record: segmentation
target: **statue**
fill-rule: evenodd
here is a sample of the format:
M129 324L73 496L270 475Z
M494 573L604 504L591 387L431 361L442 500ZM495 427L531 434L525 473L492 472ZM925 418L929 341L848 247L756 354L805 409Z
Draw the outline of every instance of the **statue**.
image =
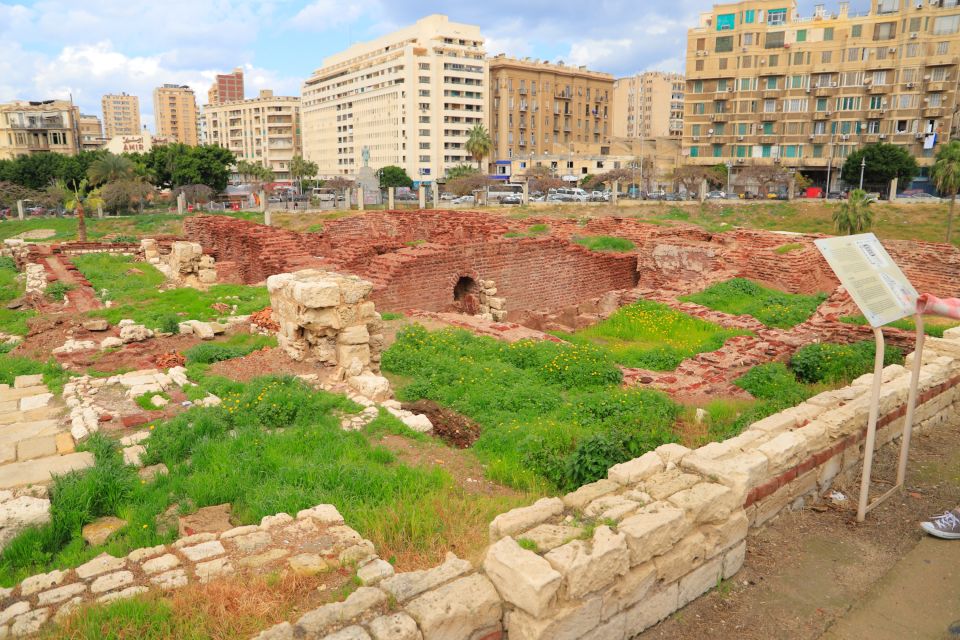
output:
M361 155L363 162L363 166L366 167L369 165L370 155L369 149L366 145L362 149Z

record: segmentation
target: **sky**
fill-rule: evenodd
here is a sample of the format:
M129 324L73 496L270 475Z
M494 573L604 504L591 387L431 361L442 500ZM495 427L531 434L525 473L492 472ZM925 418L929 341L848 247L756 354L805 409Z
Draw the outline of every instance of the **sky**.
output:
M277 95L299 95L300 85L324 59L354 43L375 38L432 13L446 13L453 21L480 25L489 55L501 53L576 64L621 76L647 70L683 71L687 29L696 24L699 13L711 10L711 0L602 0L571 2L564 0L521 0L514 2L375 0L164 0L156 3L139 0L46 0L15 2L0 0L0 102L72 97L84 113L99 114L102 94L125 92L139 96L143 124L153 129L152 89L169 82L192 86L201 105L215 75L243 67L247 97L254 97L261 88L272 88ZM801 14L811 14L816 0L800 0ZM852 0L852 9L861 10L870 0ZM836 2L824 1L829 11L836 8Z

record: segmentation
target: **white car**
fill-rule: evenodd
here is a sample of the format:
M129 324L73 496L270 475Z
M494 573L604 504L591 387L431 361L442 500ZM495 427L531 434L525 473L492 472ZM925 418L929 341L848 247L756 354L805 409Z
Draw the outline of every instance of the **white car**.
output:
M466 195L455 198L452 202L454 204L475 204L475 197L472 195Z

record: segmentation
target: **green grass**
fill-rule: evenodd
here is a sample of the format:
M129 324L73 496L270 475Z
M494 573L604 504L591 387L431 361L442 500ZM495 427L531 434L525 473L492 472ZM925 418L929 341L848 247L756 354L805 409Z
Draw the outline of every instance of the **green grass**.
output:
M143 459L145 464L165 463L171 472L148 483L141 482L134 467L124 465L117 444L98 433L86 443L97 459L93 468L57 477L51 491L51 523L22 532L0 553L0 584L12 585L30 574L78 565L103 552L120 557L136 548L167 542L176 537L176 524L166 525L156 517L175 504L181 514L206 506L230 503L236 525L256 523L264 516L281 512L293 513L320 503L335 504L350 525L375 541L381 553L392 551L428 552L457 543L450 532L463 525L464 513L482 525L484 539L487 521L502 509L516 506L517 499L470 496L469 501L458 495L451 476L440 468L409 467L399 463L388 449L372 445L364 434L340 430L338 413L356 413L360 408L342 396L315 391L294 378L269 377L244 384L223 379L205 381L220 393L224 404L215 408L194 408L171 419L152 424ZM86 547L80 534L83 525L108 514L124 518L129 524L100 547ZM373 422L396 421L388 413Z
M875 344L873 340L844 345L825 343L810 344L799 349L791 358L790 366L800 381L813 383L844 384L865 373L872 372L874 368ZM895 347L887 347L884 351L884 366L904 363L903 351Z
M22 296L24 292L24 281L17 278L18 274L14 261L7 257L0 257L0 333L25 336L28 331L28 319L36 315L35 310L11 310L5 308L7 303Z
M152 400L156 395L168 401L170 400L170 396L163 392L151 392L135 397L135 403L144 410L151 411L157 410L160 408L152 403Z
M74 615L68 620L69 635L55 628L48 628L41 637L49 639L70 638L80 640L124 640L131 637L140 640L164 640L172 638L183 640L201 640L205 637L201 622L197 616L178 618L171 603L160 598L146 597L119 600L102 606L88 606L82 611L82 615Z
M60 394L66 381L70 378L71 374L65 370L52 358L45 363L23 357L17 357L4 354L0 356L0 384L7 384L12 385L17 376L43 374L43 381L53 393Z
M390 321L402 319L405 317L403 313L389 312L382 312L381 317L383 321Z
M953 320L937 316L924 316L924 334L933 337L942 338L945 330L958 326L960 326L960 322ZM897 328L913 332L916 332L916 324L914 318L910 317L892 322L885 326ZM863 326L869 326L869 323L863 315L857 316L842 316L839 321L846 323Z
M223 341L201 343L187 350L184 354L188 364L196 363L209 364L225 360L242 357L254 351L269 347L275 347L277 343L276 337L241 333L234 335Z
M400 400L430 399L478 421L482 434L472 449L486 466L489 479L518 488L555 490L572 488L604 476L609 467L677 439L671 427L680 410L664 393L648 390L620 390L621 374L609 354L588 344L575 345L527 341L510 344L456 330L429 332L418 324L402 330L394 344L383 354L382 369L395 377Z
M797 243L788 243L778 247L774 249L774 253L780 255L784 255L794 251L802 249L804 245Z
M266 288L241 285L215 285L204 291L186 287L162 291L158 289L166 279L153 265L133 261L131 257L106 254L87 254L73 258L78 269L90 282L102 299L114 301L114 307L90 312L92 316L103 317L114 324L127 317L155 329L168 329L178 321L191 320L212 321L231 314L223 314L213 309L212 305L219 303L237 307L236 314L241 315L252 313L269 305L269 297Z
M571 238L576 243L589 249L594 251L617 252L627 252L635 249L635 244L627 239L609 236L586 236L576 237Z
M724 328L709 322L689 316L660 303L649 301L640 301L621 308L608 318L595 325L571 334L557 332L556 336L577 344L591 344L609 352L614 361L625 366L664 371L673 370L685 359L699 353L719 349L728 338L739 335L748 335L749 332Z
M45 289L45 295L50 298L57 301L63 301L67 293L75 288L74 284L65 283L58 280L48 284Z
M728 281L714 285L699 293L681 298L716 310L735 315L750 315L766 326L780 328L790 328L807 320L826 298L826 294L808 295L791 294L768 288L744 278L735 278Z

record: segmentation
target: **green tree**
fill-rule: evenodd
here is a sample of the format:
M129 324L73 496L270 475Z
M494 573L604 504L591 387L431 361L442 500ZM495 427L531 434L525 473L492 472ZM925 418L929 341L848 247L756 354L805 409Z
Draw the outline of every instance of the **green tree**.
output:
M873 215L870 209L871 202L865 190L855 189L850 194L848 199L837 206L833 213L833 222L838 233L848 235L863 233L869 230L873 221Z
M862 161L866 159L864 170L864 184L879 189L886 189L892 179L897 178L900 186L905 188L919 173L919 168L915 159L905 148L894 144L881 143L868 145L851 153L844 163L842 170L846 182L850 184L859 183Z
M100 187L99 194L104 204L105 208L117 214L122 210L130 210L131 205L136 204L138 209L142 213L145 199L154 191L152 186L145 180L137 175L127 178L113 180Z
M77 234L79 242L86 242L87 236L85 213L85 208L95 209L103 203L98 190L90 188L89 181L85 178L71 185L62 179L55 180L48 188L50 193L57 196L67 210L73 209L77 217Z
M229 184L230 168L236 161L233 153L221 147L210 145L194 147L183 144L177 144L161 145L153 147L149 153L133 160L136 166L142 160L143 169L157 186L163 188L173 188L184 185L195 184L205 184L219 193Z
M493 143L487 130L482 124L476 124L469 130L468 139L465 145L466 150L472 155L477 164L478 170L482 172L481 163L482 159L492 151Z
M135 174L135 165L128 157L108 153L91 163L87 171L87 176L91 184L98 185L132 178Z
M412 187L413 182L404 169L398 166L391 165L380 168L376 173L381 188L396 187Z
M936 160L931 170L931 178L941 195L950 195L950 200L946 229L946 242L950 243L952 239L952 231L954 211L957 195L960 190L960 141L954 140L941 146L936 155Z
M318 174L319 170L318 165L314 162L306 160L301 155L296 155L291 159L290 169L291 177L297 182L298 188L298 193L302 193L302 180L305 178L312 178Z
M461 177L479 173L479 170L471 165L467 164L460 164L448 169L446 173L446 180L452 180Z

